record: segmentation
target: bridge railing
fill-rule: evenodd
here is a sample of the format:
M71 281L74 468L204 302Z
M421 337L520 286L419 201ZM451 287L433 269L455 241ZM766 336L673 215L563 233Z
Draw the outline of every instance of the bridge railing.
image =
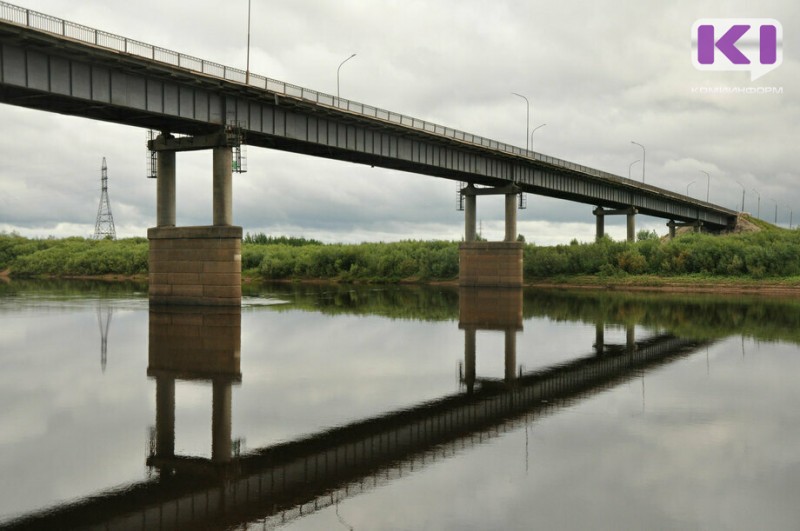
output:
M213 77L235 82L342 110L467 143L542 162L555 167L609 180L691 201L693 203L719 209L719 207L620 176L536 152L444 126L346 99L198 58L85 26L0 1L0 19L9 22L65 37L115 51L149 59Z

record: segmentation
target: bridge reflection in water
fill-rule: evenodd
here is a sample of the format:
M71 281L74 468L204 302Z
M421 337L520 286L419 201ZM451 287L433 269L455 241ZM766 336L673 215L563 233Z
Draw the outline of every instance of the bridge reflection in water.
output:
M549 368L526 373L516 368L516 334L522 330L522 290L488 290L461 288L459 327L464 330L465 358L461 373L463 392L312 435L306 438L238 454L232 441L232 386L241 383L240 361L241 309L155 308L150 311L148 376L156 380L155 431L146 464L158 473L150 480L8 522L6 529L76 528L119 529L215 528L257 521L269 526L292 520L394 479L512 429L662 365L691 354L708 343L660 334L635 342L630 327L625 346L604 345L599 327L594 351L583 357ZM175 455L175 384L176 380L213 382L211 458ZM485 329L505 332L505 371L502 380L476 376L476 333Z

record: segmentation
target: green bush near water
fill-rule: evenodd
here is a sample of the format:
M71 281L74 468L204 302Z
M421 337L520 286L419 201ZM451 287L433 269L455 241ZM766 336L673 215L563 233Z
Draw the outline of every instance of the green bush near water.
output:
M372 281L395 282L406 279L427 280L444 280L456 278L458 274L458 244L454 242L430 241L404 241L392 243L337 244L293 246L283 244L262 246L258 248L243 248L243 270L252 269L265 279L307 279L324 278L348 281Z
M116 240L96 240L74 237L62 239L29 239L14 235L0 234L0 270L11 269L12 275L21 277L40 276L92 276L109 274L128 275L147 274L148 242L146 238L135 238Z
M642 230L637 243L617 242L605 237L599 242L540 247L530 244L524 247L524 275L527 280L582 275L615 276L646 274L666 277L688 275L715 277L776 278L800 276L800 231L773 229L759 232L721 236L702 234L687 234L672 240L663 241ZM397 282L403 280L430 281L455 279L458 275L458 243L441 241L406 241L391 243L325 244L312 240L247 234L242 244L242 268L244 273L270 280L299 279L322 279L371 282ZM81 238L49 239L27 239L14 234L0 234L0 270L10 269L14 276L74 276L110 274L131 275L147 273L148 243L144 238L99 241Z
M687 234L672 240L663 241L649 237L635 243L615 242L605 238L598 243L561 245L552 247L526 246L524 258L524 273L526 278L541 278L557 276L647 274L664 276L687 275L762 278L793 277L800 274L800 231L774 230L767 231L719 236L704 234Z

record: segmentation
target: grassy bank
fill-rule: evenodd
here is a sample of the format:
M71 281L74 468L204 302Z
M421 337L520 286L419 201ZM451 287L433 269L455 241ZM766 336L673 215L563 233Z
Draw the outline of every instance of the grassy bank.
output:
M759 286L770 284L787 286L800 284L800 232L773 228L758 232L720 236L688 233L669 242L643 230L637 243L616 242L607 238L597 243L577 243L547 247L526 244L524 251L524 277L528 283L633 286L681 285L698 286L705 284ZM308 239L246 235L242 247L242 269L245 277L269 280L324 280L386 283L451 281L458 276L458 242L408 241L391 243L325 244ZM147 270L148 241L142 238L97 241L80 238L52 239L27 239L16 235L0 234L0 269L18 277L55 276L145 275Z
M62 239L28 239L16 235L0 234L0 271L7 270L12 276L23 277L95 277L107 275L124 276L141 276L147 274L148 251L148 241L144 238L135 238L115 240L95 240L75 237Z
M242 245L242 268L245 275L249 274L268 280L307 279L324 279L365 282L436 281L456 279L458 274L458 243L438 241L406 241L391 243L331 244L325 245L316 243L303 245L271 244L265 245Z

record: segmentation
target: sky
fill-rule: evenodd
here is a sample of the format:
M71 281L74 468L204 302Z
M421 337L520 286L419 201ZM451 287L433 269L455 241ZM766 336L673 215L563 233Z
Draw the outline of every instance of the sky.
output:
M737 210L746 211L784 226L800 221L799 169L794 159L800 121L800 4L794 0L641 2L612 0L548 2L521 1L251 0L250 70L255 73L335 95L338 66L353 53L357 54L338 70L342 97L519 146L609 172L648 183ZM100 169L103 156L108 164L110 202L118 237L146 236L147 228L155 225L155 181L146 178L146 130L0 104L0 230L32 237L92 236L100 197ZM247 173L234 174L233 221L247 232L315 238L327 242L396 241L410 239L462 240L464 229L463 212L457 211L457 185L454 181L254 147L247 148ZM244 69L247 55L247 0L212 1L16 0L16 5L207 60ZM697 19L770 18L782 24L782 64L752 82L749 71L698 70L692 60L692 28ZM529 242L544 245L593 240L596 227L591 205L529 195L526 209L518 212L518 231ZM179 153L177 161L177 225L211 225L211 153ZM490 240L503 239L503 198L482 196L477 205L481 233ZM665 220L638 215L637 228L666 234ZM608 217L605 230L615 239L625 238L624 216ZM525 95L530 103L530 126L526 124L527 102L513 93Z

